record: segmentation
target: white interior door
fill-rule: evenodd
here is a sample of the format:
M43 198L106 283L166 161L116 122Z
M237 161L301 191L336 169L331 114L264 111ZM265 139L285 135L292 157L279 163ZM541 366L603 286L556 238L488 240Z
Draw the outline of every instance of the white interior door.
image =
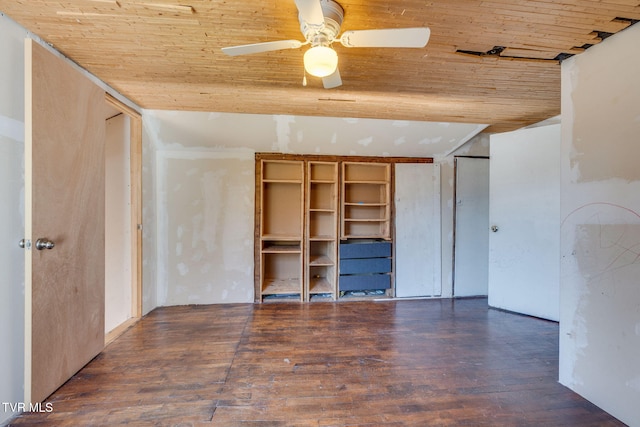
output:
M489 273L489 305L503 309L557 321L559 316L560 214L560 124L491 135L490 206L490 224L496 231L490 232Z
M486 296L488 292L489 232L489 159L483 158L457 157L456 161L456 203L455 226L454 275L453 295L458 297L471 296Z
M105 92L64 61L31 40L26 40L25 48L25 239L32 244L25 252L25 402L41 402L100 352L104 345L104 265L105 259L104 184Z
M429 163L396 163L394 176L395 188L394 194L395 212L395 297L408 297L437 296L441 295L441 262L440 181L440 165Z

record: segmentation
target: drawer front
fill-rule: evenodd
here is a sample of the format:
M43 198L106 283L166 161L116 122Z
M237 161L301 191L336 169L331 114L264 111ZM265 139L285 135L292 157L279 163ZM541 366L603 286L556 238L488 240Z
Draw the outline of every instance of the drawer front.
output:
M387 257L391 257L391 242L368 242L366 243L346 243L340 244L340 258L350 259L353 258L364 258Z
M390 275L384 274L373 274L369 275L339 276L339 290L342 291L367 290L381 290L390 288Z
M364 258L360 259L340 259L340 274L346 274L381 273L387 273L391 272L391 258Z

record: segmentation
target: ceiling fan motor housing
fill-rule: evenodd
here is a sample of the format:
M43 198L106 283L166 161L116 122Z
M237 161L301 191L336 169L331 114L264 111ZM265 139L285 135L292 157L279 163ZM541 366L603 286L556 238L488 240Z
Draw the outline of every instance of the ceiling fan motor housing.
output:
M307 40L313 46L326 46L331 44L336 38L339 33L344 17L344 10L338 3L332 0L320 0L321 5L324 18L324 25L318 26L309 24L300 17L299 18L301 31Z

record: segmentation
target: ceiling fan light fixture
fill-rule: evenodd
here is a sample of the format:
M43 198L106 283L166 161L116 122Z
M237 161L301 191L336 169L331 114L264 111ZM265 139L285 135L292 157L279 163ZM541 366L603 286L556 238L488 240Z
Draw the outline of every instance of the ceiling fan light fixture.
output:
M338 62L338 57L336 52L332 48L325 46L314 46L306 51L304 55L304 66L307 73L320 78L329 76L336 71Z

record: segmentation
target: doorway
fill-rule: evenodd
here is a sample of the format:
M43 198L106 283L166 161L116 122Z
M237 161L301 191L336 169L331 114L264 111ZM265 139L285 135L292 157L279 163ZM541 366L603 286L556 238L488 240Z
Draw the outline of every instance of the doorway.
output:
M484 296L488 294L489 233L489 157L469 157L457 156L454 161L454 173L455 177L454 190L454 259L453 296L458 297Z
M105 153L105 344L111 342L141 317L141 210L141 186L140 182L141 166L141 116L107 94L105 112L106 130Z

